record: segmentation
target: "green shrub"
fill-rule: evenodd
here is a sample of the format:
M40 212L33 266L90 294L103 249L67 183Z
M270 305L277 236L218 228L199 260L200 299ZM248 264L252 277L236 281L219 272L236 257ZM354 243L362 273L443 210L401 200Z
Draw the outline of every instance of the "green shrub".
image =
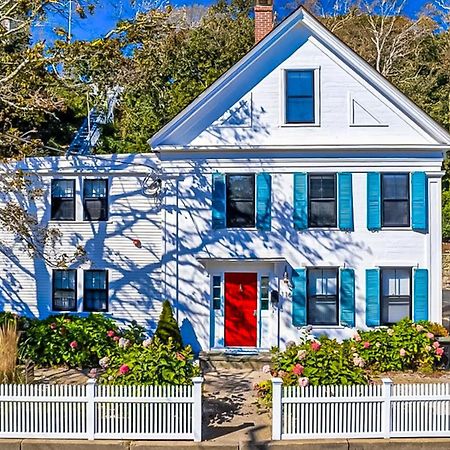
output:
M177 322L174 317L170 302L166 300L163 304L162 311L159 320L155 335L163 343L168 343L171 338L173 343L173 344L176 349L181 349L183 345L180 330L178 326Z
M404 319L391 327L361 332L355 334L353 347L371 370L379 372L409 370L432 371L438 362L443 351L435 339L435 335L431 330L443 331L435 324L425 321L414 323L410 320Z
M166 342L162 342L157 336L140 344L134 344L109 354L100 360L100 365L104 371L99 378L100 383L118 385L168 385L191 384L191 378L200 374L199 367L193 363L193 354L190 345L180 350L170 337Z
M67 315L58 315L49 317L44 320L31 320L20 343L21 358L30 358L39 366L51 366L64 365L83 368L97 366L99 359L109 351L114 350L118 345L118 341L122 334L115 321L101 314L91 314L87 317L83 317Z
M443 351L436 339L437 334L446 334L441 325L425 321L417 323L404 319L392 327L357 332L352 339L347 339L342 342L323 337L317 340L307 334L303 335L299 344L290 343L284 352L273 348L272 367L266 365L263 370L273 376L281 377L285 386L367 384L372 373L379 372L409 370L432 371L440 361ZM258 396L263 404L268 404L271 400L272 385L269 379L255 385Z

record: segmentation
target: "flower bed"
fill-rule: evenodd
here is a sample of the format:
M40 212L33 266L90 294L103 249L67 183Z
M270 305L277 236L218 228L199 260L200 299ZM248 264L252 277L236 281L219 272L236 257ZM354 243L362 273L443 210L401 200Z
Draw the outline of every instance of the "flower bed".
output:
M390 328L382 328L366 331L358 331L353 337L342 342L323 336L317 339L309 333L309 329L303 329L299 343L288 343L284 352L273 348L272 366L265 366L263 370L273 377L281 377L285 386L368 384L376 373L390 371L409 371L432 372L438 365L444 352L436 338L448 334L442 326L425 321L416 323L405 319ZM266 380L254 386L263 404L271 401L271 380Z
M191 346L183 347L180 331L174 318L170 303L164 302L158 327L152 339L146 339L143 328L134 323L127 327L121 329L115 321L100 314L92 314L87 317L82 317L75 315L55 315L44 320L28 319L8 313L0 313L0 327L6 323L18 324L21 331L19 348L21 360L33 360L38 367L54 367L63 366L90 370L90 376L98 377L101 383L124 385L142 384L147 385L166 385L191 384L191 378L200 374L199 366L194 364Z
M99 381L104 384L125 385L190 385L192 378L200 374L200 369L193 361L192 349L189 345L179 350L179 345L173 342L170 337L167 342L163 342L157 337L138 343L132 343L126 340L115 351L110 353L99 361L100 368L94 374L99 376Z
M21 320L22 336L20 343L20 354L22 359L31 359L39 366L46 367L64 365L82 368L97 366L100 358L117 347L119 339L127 337L138 343L144 339L143 329L135 324L121 330L115 321L100 314L92 314L86 317L64 315L52 316L44 320Z

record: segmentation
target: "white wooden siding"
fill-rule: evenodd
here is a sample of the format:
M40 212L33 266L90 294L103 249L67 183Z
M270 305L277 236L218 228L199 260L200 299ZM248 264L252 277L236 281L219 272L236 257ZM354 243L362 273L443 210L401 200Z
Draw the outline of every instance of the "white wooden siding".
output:
M303 25L299 24L278 41L277 45L267 50L261 60L255 60L251 69L242 72L238 81L230 82L226 92L207 108L198 120L176 130L169 138L157 145L187 146L192 148L210 146L225 147L236 146L259 147L308 145L312 146L329 145L387 145L430 144L436 142L414 123L361 76L340 59ZM285 125L283 119L284 90L283 75L286 69L317 69L320 73L320 82L318 86L320 102L319 110L319 125ZM242 118L242 126L227 126L227 121L231 114ZM371 123L366 121L368 113L375 118ZM355 100L364 110L353 108ZM239 107L246 103L248 110Z
M220 323L215 324L216 339L210 339L210 274L238 270L262 274L260 265L265 261L273 261L267 269L281 280L285 269L318 266L350 267L355 269L356 285L356 328L365 328L365 269L383 266L401 266L427 268L432 273L435 269L430 263L430 255L440 251L431 246L428 233L417 233L410 228L384 229L378 233L367 230L367 171L409 172L421 171L440 176L440 162L438 158L416 159L411 163L392 158L353 161L300 159L280 160L273 158L270 164L255 160L224 158L220 160L198 160L190 164L184 160L163 162L167 178L165 192L165 236L166 254L162 290L177 306L180 324L184 322L189 333L185 335L197 350L221 339ZM327 228L296 231L293 226L293 172L353 172L354 231L348 232ZM213 230L211 226L211 178L214 171L233 173L269 172L272 176L272 231L231 229ZM260 341L268 347L297 339L298 329L292 325L291 298L281 296L278 312L270 320L270 343L265 337ZM314 327L314 332L341 338L352 336L353 330L342 326L327 327ZM430 291L430 319L439 321L441 316L439 291ZM440 220L440 211L429 209L431 227ZM430 204L436 204L436 199L430 198Z
M161 243L161 214L160 209L153 199L145 195L142 190L142 183L147 174L141 169L138 173L132 171L133 166L125 165L126 170L113 173L105 173L109 163L105 161L103 170L86 165L83 176L109 178L109 219L105 222L84 222L81 195L83 177L76 173L68 160L61 158L58 162L65 174L50 176L44 172L41 176L45 195L37 201L36 205L38 221L60 229L63 234L61 242L56 249L60 252L73 253L77 244L83 246L87 254L86 262L70 267L78 269L78 310L82 312L83 269L107 269L109 277L109 315L121 321L136 320L147 327L154 328L161 310L160 277ZM9 240L10 244L6 247L13 255L0 254L0 309L11 310L32 316L44 317L52 313L51 302L52 267L46 266L42 260L29 258L20 248L19 243L14 243L11 236L2 231L2 241ZM56 177L74 178L76 182L76 221L68 222L50 221L50 187L51 179ZM43 172L50 161L46 159L39 166ZM133 243L134 238L142 242L141 248L137 248ZM31 160L30 165L36 164L36 160Z

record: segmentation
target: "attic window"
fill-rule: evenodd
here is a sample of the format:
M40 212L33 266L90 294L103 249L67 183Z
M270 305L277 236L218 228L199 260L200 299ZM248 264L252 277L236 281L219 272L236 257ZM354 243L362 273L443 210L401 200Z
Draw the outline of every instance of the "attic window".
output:
M316 70L310 69L305 70L287 70L285 73L285 124L315 124L317 120L317 113L316 96L317 92Z

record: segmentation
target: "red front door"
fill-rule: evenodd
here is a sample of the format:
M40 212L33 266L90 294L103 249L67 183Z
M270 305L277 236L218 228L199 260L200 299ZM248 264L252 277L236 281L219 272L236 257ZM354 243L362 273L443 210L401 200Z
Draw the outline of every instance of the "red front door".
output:
M230 347L256 347L257 335L257 319L256 315L257 305L257 273L225 273L225 346Z

